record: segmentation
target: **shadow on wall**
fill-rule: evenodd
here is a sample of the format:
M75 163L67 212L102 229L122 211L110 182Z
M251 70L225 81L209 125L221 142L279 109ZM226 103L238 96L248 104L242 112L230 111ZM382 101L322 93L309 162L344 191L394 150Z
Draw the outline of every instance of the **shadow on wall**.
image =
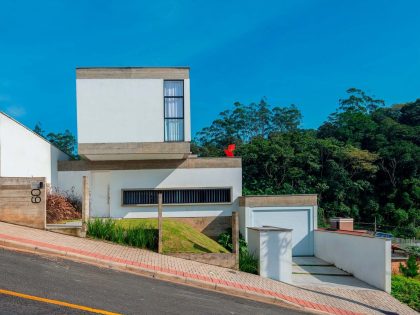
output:
M268 248L270 251L264 251L264 255L260 261L262 260L266 261L266 269L270 271L271 274L279 275L281 272L281 267L280 269L281 264L285 262L284 258L289 254L287 253L290 248L292 244L292 239L281 238L279 243L277 238L270 237L264 240L261 244L261 248Z

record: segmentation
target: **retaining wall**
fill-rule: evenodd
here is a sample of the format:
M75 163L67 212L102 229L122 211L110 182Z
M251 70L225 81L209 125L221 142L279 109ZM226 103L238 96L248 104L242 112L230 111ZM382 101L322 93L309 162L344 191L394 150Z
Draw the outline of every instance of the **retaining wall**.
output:
M354 232L340 231L317 230L315 233L315 256L330 263L343 270L352 274L357 278L377 288L389 293L391 290L391 241L388 239L373 237L369 235Z
M22 225L35 228L46 229L46 177L0 177L0 221Z

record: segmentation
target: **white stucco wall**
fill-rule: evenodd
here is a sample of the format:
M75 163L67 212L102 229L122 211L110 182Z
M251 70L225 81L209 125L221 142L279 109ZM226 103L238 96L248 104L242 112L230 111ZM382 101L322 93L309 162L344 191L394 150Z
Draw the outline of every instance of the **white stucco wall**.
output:
M163 79L76 79L77 97L78 143L113 143L136 142L164 142L164 120ZM185 141L191 141L190 120L190 84L189 79L184 79L184 117Z
M348 234L323 231L315 231L315 256L328 262L333 264L337 267L352 274L357 278L373 286L389 293L391 289L391 242L389 239L377 238Z
M292 229L292 240L293 256L302 256L313 255L314 251L314 231L317 227L317 206L282 206L280 203L279 206L271 207L242 207L239 209L240 215L240 231L244 236L245 240L248 241L248 227L253 227L272 226L281 228Z
M83 182L83 176L88 176L86 177L90 178L90 171L73 171L65 172L59 171L58 174L58 187L60 191L65 192L71 192L73 191L76 195L81 196L82 196L83 185L82 180Z
M144 189L167 188L205 188L232 187L232 204L208 205L165 205L163 213L164 217L196 217L219 216L230 216L233 211L238 211L238 198L242 193L242 175L241 168L196 168L192 169L166 169L144 170L104 171L77 172L73 171L59 171L59 189L68 190L74 185L76 193L81 191L82 176L89 176L91 196L91 216L109 216L117 218L148 218L157 216L157 206L122 206L122 189ZM109 192L109 209L104 210L107 205L108 190Z
M46 181L53 186L57 185L58 181L57 164L57 160L68 160L70 157L33 132L4 114L0 113L0 176L7 177L46 177Z
M292 231L248 228L248 247L251 253L258 257L259 265L259 274L264 277L289 283L292 282Z

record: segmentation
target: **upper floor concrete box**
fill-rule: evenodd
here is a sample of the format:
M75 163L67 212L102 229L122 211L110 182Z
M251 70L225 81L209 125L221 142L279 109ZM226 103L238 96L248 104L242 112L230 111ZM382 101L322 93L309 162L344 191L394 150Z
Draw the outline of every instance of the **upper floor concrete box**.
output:
M141 160L164 159L185 159L190 153L191 132L190 127L190 91L189 68L184 67L168 68L130 68L80 68L76 70L78 145L79 154L88 160Z

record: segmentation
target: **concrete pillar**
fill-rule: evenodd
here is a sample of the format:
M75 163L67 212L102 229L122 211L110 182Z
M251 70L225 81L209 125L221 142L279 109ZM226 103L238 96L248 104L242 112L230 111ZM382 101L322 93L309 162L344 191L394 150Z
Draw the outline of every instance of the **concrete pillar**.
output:
M87 176L83 176L82 197L82 227L81 234L84 238L86 236L87 228L87 223L89 220L89 212L90 196L89 185L89 181Z
M162 253L163 251L163 246L162 231L162 217L163 199L163 195L162 191L159 191L158 194L158 253Z
M232 244L233 254L235 254L235 269L239 270L239 215L237 211L233 211L235 212L232 212Z
M259 263L259 272L260 276L264 277L289 283L291 283L292 269L292 230L274 227L248 227L248 245L249 251L258 257Z

